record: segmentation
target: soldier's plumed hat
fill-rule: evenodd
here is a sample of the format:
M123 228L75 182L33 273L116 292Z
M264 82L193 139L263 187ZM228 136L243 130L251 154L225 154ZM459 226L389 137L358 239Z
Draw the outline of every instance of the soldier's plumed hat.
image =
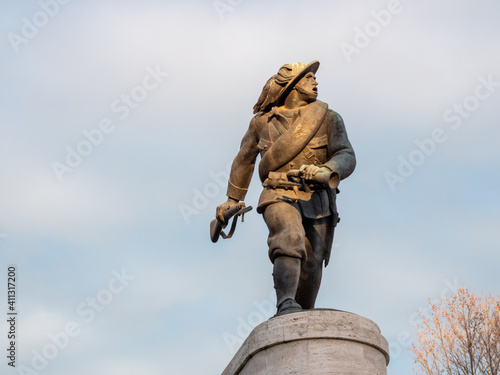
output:
M308 73L310 72L314 73L318 70L320 63L316 60L306 65L306 64L299 62L292 64L285 64L279 69L278 73L274 75L267 81L257 102L254 108L254 113L268 110L274 106L282 105L287 96L292 90L296 83Z
M306 65L306 64L300 62L292 64L287 64L283 66L280 70L284 68L291 69L291 74L292 78L290 80L278 95L276 101L276 105L281 105L288 95L292 90L296 83L298 83L308 72L316 73L320 65L319 61L315 60L310 63Z

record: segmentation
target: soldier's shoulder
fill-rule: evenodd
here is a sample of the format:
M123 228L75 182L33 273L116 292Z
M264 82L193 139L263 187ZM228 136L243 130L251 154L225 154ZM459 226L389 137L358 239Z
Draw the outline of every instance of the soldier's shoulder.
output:
M326 118L331 121L336 123L339 122L343 122L342 116L337 112L334 110L330 108L328 108L327 111Z
M327 113L326 114L327 118L329 118L333 120L335 120L339 118L341 119L341 116L335 111L330 108L328 104L319 100L317 100L313 103L318 107L321 108L326 109Z
M258 112L253 116L253 117L250 122L250 126L259 127L263 126L266 123L269 116L269 111L264 112L262 111Z

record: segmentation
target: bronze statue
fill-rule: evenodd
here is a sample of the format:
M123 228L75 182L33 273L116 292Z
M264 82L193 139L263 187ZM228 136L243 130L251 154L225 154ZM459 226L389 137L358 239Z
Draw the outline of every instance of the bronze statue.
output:
M257 211L262 214L269 230L268 242L270 259L274 266L273 275L277 298L277 315L314 308L321 281L323 261L327 267L329 262L335 226L339 220L336 205L337 187L340 181L349 176L353 172L356 163L354 151L348 139L343 120L339 114L328 108L327 104L316 99L318 94L315 74L319 66L318 60L307 65L302 63L285 64L266 83L254 109L254 116L242 141L240 149L232 164L227 192L228 200L217 207L216 218L218 225L213 225L211 236L215 243L221 229L227 225L231 215L244 213L249 210L243 203L252 175L257 157L260 153L259 173L264 189L259 200Z

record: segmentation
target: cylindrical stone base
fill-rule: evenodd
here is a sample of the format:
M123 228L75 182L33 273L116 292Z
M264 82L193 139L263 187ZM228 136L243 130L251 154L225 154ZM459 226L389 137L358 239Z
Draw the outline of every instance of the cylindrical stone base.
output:
M253 330L222 374L225 375L387 375L386 367L389 362L388 345L379 328L373 321L354 314L335 310L317 309L279 316L262 323Z

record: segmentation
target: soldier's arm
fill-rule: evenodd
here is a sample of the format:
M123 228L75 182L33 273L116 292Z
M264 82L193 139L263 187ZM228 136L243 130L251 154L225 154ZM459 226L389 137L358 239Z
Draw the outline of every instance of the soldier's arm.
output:
M328 121L327 125L328 147L328 161L323 165L339 175L340 179L341 180L348 177L353 171L356 165L356 160L354 151L350 142L341 116L337 113L331 110L328 110L325 121Z
M255 118L253 118L250 123L249 127L241 142L240 149L233 162L228 183L227 196L237 201L244 200L252 177L257 156L259 152L257 145L259 140L259 131L258 131Z
M259 139L259 133L254 117L251 121L248 129L243 138L240 146L240 150L233 161L229 178L227 192L228 200L217 207L216 212L216 216L220 221L224 223L224 213L227 209L245 198L255 165L256 159L259 152L257 147Z

